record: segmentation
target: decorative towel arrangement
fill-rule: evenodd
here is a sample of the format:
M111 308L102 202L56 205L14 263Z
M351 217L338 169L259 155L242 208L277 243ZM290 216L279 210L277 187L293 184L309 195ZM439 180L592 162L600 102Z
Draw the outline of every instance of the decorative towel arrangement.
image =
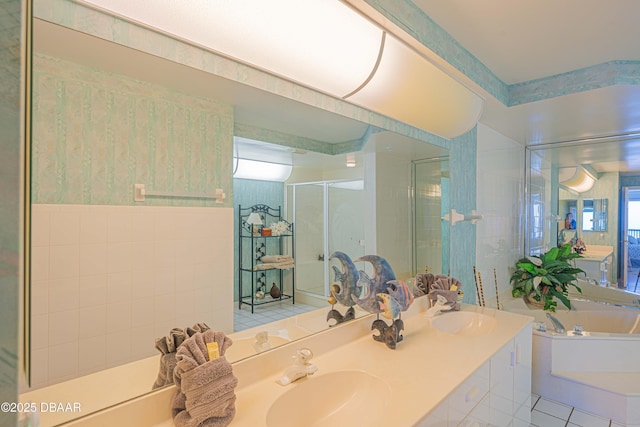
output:
M281 269L289 269L294 268L295 264L293 258L289 255L265 255L260 258L261 264L256 265L254 268L256 270Z
M204 323L198 323L184 329L178 328L172 329L168 335L164 337L156 339L155 346L161 353L160 366L158 375L152 387L154 389L168 385L173 383L173 373L176 363L176 352L179 346L188 338L198 332L203 332L211 329Z
M235 414L235 388L238 382L233 373L231 365L224 356L225 351L231 346L232 340L223 333L209 330L205 332L195 334L183 342L176 353L176 365L173 376L177 389L172 402L172 414L175 426L180 427L215 426L228 426ZM220 357L210 361L207 343L217 342L218 346Z
M412 291L413 291L415 297L419 297L425 295L426 295L430 292L431 286L435 281L435 276L431 273L425 273L416 275L416 279L415 286Z
M456 278L444 275L436 275L434 281L430 286L428 294L429 298L432 302L433 305L437 299L438 295L442 295L446 299L448 304L452 306L451 310L460 310L460 306L457 301L458 295L458 289L460 289L462 285Z

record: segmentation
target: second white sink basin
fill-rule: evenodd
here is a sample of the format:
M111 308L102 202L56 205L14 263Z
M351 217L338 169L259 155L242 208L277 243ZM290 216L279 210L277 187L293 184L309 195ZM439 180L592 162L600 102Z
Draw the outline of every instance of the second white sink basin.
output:
M467 336L484 335L493 332L497 326L496 318L480 313L465 311L455 311L453 312L445 312L431 319L431 326L439 330L450 334Z
M290 389L278 398L272 405L267 414L266 424L270 427L328 426L360 426L375 425L375 421L384 413L391 391L387 383L377 377L362 371L341 371L324 374L316 374L288 385Z

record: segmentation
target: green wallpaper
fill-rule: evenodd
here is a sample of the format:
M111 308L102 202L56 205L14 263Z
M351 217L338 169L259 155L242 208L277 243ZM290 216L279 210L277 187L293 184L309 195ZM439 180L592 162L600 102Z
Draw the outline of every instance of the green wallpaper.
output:
M476 207L477 147L477 125L468 133L451 140L450 153L450 181L449 192L451 209L468 216ZM464 303L475 303L475 293L473 273L473 268L475 264L476 242L476 226L469 221L463 221L450 228L450 262L451 274L463 283L463 290L465 294Z
M232 174L231 169L233 129L233 111L231 106L169 90L163 87L82 66L71 62L36 54L34 58L34 74L32 166L32 203L133 205L133 183L143 183L150 190L184 193L213 193L216 188L223 188L227 195L224 205L211 200L175 198L149 198L140 205L231 207L232 203Z
M21 66L22 17L25 13L21 0L0 0L0 88L0 184L0 281L0 366L0 402L17 402L19 367L19 357L20 279L22 224L22 194L21 190L22 164L21 158L23 142L21 136L21 127L20 116L22 95L20 82ZM3 410L0 414L0 426L15 426L18 414Z

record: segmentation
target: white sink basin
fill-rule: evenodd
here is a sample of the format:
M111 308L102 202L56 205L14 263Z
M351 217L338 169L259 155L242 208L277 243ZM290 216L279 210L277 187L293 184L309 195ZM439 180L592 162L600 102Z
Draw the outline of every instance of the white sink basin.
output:
M466 311L456 311L452 312L445 312L431 319L431 326L440 331L456 335L469 336L484 335L493 332L497 326L497 322L495 318L484 314Z
M339 371L326 374L316 374L288 385L290 389L278 398L272 405L267 414L266 424L270 427L328 426L360 426L375 425L376 421L385 410L391 391L387 383L380 379L363 371Z

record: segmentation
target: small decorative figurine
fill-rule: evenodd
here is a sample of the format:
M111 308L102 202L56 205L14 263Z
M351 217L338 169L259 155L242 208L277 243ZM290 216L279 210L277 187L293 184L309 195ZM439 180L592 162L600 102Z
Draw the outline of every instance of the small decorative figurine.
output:
M401 318L401 312L407 310L414 300L414 296L411 290L404 282L397 279L389 263L383 258L376 255L365 255L353 261L345 254L341 252L334 252L329 259L337 258L343 266L341 270L333 266L336 281L340 283L331 285L329 303L333 306L327 316L327 321L335 319L337 324L355 317L354 305L356 304L364 310L377 315L377 319L372 324L372 330L378 330L377 334L373 333L373 340L384 343L391 349L395 349L397 345L403 338L401 332L404 328L404 324ZM354 262L369 262L373 267L374 273L371 278L363 271L357 271ZM338 302L351 308L343 315L333 307ZM380 318L380 315L392 321L390 325Z
M332 266L335 276L335 280L341 284L332 284L330 290L330 297L328 301L333 308L327 313L327 322L334 320L336 321L335 325L355 318L355 310L353 307L356 303L353 299L353 292L357 290L357 285L359 277L357 269L348 255L342 252L334 252L329 259L338 259L341 264L341 269L335 266ZM344 315L334 308L336 301L348 307Z
M276 285L274 281L271 288L269 292L272 298L276 299L280 298L281 294L281 292L280 290Z

